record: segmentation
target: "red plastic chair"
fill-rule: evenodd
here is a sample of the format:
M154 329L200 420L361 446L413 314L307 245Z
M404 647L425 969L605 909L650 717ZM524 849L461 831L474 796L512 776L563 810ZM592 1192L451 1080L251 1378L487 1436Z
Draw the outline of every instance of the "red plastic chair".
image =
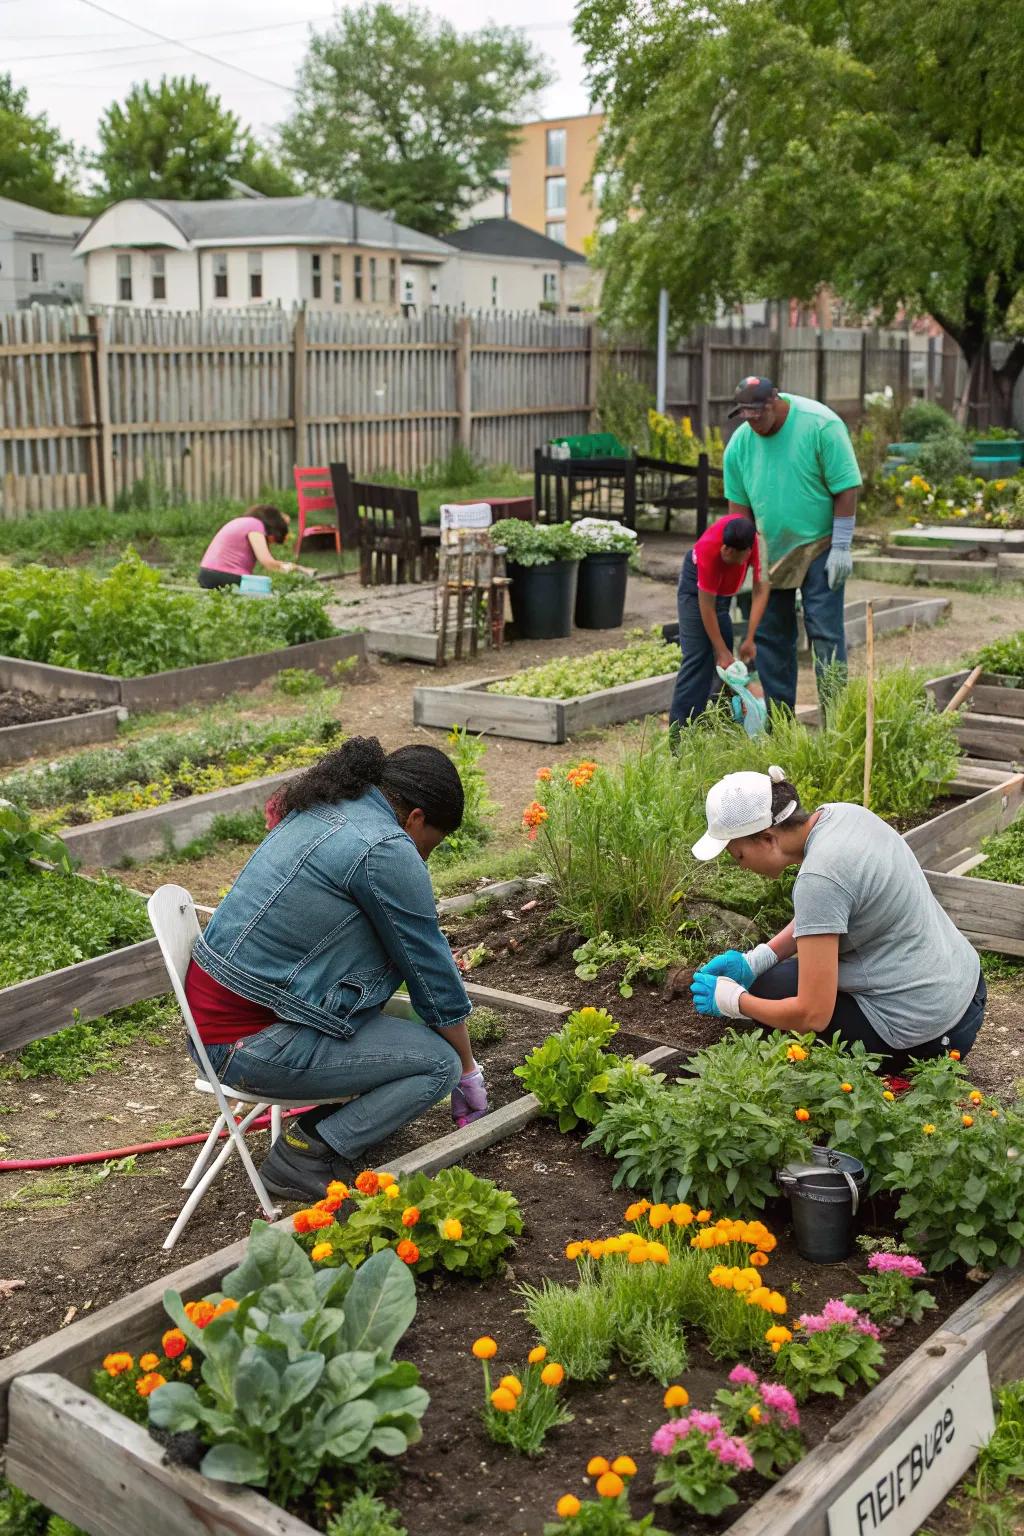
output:
M326 534L332 536L339 558L341 553L341 539L337 519L337 510L329 466L300 468L294 465L293 472L298 502L298 533L295 552L297 558L301 550L302 542L307 535ZM306 522L308 513L330 511L334 518L334 522L327 524L318 523L307 527Z

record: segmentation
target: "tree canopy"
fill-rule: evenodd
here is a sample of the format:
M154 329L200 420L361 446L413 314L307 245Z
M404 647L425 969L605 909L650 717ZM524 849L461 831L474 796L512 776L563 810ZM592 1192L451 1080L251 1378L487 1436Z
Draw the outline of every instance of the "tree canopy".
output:
M550 77L543 59L518 31L491 25L465 35L425 10L375 3L344 10L330 30L314 35L300 77L298 105L280 135L287 157L308 190L391 211L399 221L431 234L443 234L494 184L494 172L505 162L516 136L516 127Z
M11 73L0 74L0 195L51 212L76 212L81 205L75 187L77 169L73 148L49 122L45 114L31 114L28 109L28 92L24 89L15 87Z
M609 174L601 211L616 227L598 240L597 260L607 268L603 302L609 319L650 325L661 286L669 290L674 323L683 329L745 299L790 296L809 301L826 284L862 312L887 321L899 308L933 316L959 345L970 368L973 399L992 390L1003 407L1024 363L1024 340L1015 340L1001 369L992 370L990 342L1007 334L1010 311L1024 284L1024 29L1016 0L633 0L581 0L575 29L585 48L592 90L609 112L599 167Z
M91 163L102 179L102 202L134 197L213 199L232 196L231 180L236 178L266 195L286 195L296 190L290 177L259 147L236 115L223 107L219 97L197 78L163 77L158 85L135 85L123 103L113 103L102 115L98 129L100 148Z

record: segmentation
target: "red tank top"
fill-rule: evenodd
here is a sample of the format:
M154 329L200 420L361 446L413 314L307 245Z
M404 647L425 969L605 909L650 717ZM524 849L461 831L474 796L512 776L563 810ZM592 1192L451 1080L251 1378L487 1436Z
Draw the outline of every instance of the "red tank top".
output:
M186 974L184 991L203 1044L232 1044L244 1037L257 1033L277 1021L277 1016L272 1010L243 998L222 985L191 960Z

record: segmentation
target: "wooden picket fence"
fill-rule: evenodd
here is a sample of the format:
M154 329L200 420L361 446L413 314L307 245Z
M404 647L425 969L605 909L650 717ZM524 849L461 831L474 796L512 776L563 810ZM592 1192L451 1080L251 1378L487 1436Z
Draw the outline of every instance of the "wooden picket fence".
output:
M102 314L43 307L0 317L0 517L10 519L46 509L115 504L142 482L188 501L222 496L252 500L265 487L290 487L293 465L344 461L362 477L384 469L407 476L464 447L480 462L529 468L535 447L556 435L582 433L593 427L599 377L604 367L621 368L654 387L654 355L646 339L607 341L585 317L432 312L416 318L375 318L304 310L185 313L115 309ZM738 377L765 372L789 389L821 398L852 418L865 392L888 384L908 395L913 387L909 338L878 332L789 332L784 351L762 338L706 329L699 340L672 349L668 370L668 407L703 424L721 424ZM943 394L941 361L928 351L924 394Z

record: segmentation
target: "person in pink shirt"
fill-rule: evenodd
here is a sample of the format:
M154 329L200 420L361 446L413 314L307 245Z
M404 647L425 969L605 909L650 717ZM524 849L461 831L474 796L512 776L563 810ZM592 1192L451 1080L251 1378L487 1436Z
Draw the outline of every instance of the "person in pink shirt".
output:
M288 536L290 524L288 517L272 504L258 504L249 508L243 515L233 518L218 530L201 559L199 571L199 585L207 590L240 584L242 576L252 574L257 563L268 573L298 571L305 575L316 576L316 569L276 558L270 551L270 544L283 544Z

